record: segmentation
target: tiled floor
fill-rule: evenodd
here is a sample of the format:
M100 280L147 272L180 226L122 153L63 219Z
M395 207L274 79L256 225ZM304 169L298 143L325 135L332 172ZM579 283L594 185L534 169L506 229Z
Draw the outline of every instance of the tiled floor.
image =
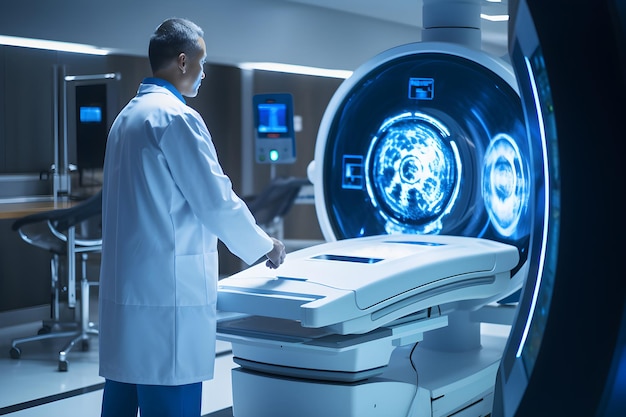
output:
M98 344L96 338L92 339L89 351L83 353L77 345L68 355L69 368L67 372L58 372L58 350L63 348L68 339L47 340L31 342L21 345L21 358L17 360L10 358L9 353L12 338L36 334L42 323L34 323L0 329L0 414L15 417L99 417L100 413L103 379L98 376ZM213 417L232 417L232 403L230 371L234 365L228 343L218 341L218 353L215 366L215 380L203 382L203 392L202 415Z

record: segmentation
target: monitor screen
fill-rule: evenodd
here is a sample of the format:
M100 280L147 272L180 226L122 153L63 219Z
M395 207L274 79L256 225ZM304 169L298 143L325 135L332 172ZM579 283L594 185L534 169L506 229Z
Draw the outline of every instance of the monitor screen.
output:
M284 133L288 132L287 119L287 105L284 103L260 103L257 105L258 119L258 123L257 128L258 132L266 134L271 133Z
M102 123L102 108L98 106L81 106L79 110L79 118L81 123Z

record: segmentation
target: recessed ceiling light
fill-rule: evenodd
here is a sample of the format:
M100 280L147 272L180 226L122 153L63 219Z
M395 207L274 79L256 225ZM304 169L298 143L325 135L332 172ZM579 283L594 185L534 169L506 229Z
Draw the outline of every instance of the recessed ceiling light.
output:
M108 55L111 51L107 49L88 45L72 43L46 40L27 38L0 35L0 45L32 48L67 52L87 54L98 55Z
M297 65L266 62L247 62L239 64L239 68L244 69L260 70L280 72L308 75L319 76L333 78L338 78L347 79L352 75L352 71L321 68Z

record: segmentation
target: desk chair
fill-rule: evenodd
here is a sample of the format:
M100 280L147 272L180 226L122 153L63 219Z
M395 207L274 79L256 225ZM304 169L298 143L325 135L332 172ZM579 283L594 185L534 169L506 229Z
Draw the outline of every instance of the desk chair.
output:
M302 186L310 184L309 179L294 177L273 179L270 183L262 192L257 195L247 196L243 198L260 227L264 229L267 233L275 237L280 240L284 240L283 223L283 219L292 207L299 193Z
M98 331L89 320L89 288L99 283L89 281L87 277L87 260L90 253L100 252L102 246L101 227L102 191L70 208L52 210L33 214L20 218L13 223L12 230L17 231L24 242L51 252L51 320L43 322L43 326L35 336L13 339L9 355L14 359L21 358L21 350L17 345L31 341L56 338L71 338L70 342L59 353L58 371L68 371L67 353L80 341L83 352L89 349L89 335L98 335ZM80 312L76 311L77 300L76 295L77 286L76 277L76 259L79 255L81 259L80 298ZM74 311L74 321L65 322L60 319L61 296L69 309ZM65 259L65 265L60 263L61 258Z

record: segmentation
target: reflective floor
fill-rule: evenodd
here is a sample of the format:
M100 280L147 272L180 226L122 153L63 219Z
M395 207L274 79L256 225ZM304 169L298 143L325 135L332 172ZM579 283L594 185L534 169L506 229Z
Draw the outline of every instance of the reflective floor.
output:
M45 340L26 343L21 346L21 359L11 359L9 354L12 338L35 335L42 323L29 323L0 329L0 414L15 417L99 417L104 379L98 376L98 347L97 338L92 338L88 351L84 352L77 345L68 355L68 372L58 372L58 351L64 347L68 339ZM214 380L203 382L202 416L210 417L232 417L232 403L230 370L234 366L229 343L218 341Z
M4 326L0 317L0 416L7 415L13 417L100 417L100 412L104 379L98 376L98 339L94 336L90 341L88 351L82 351L78 344L67 356L68 372L58 372L58 352L65 347L69 339L53 339L30 342L20 345L21 356L18 360L10 358L11 341L15 338L34 336L42 326L41 321L11 326ZM214 380L203 382L202 417L232 417L231 369L236 366L232 359L230 343L218 341ZM97 287L91 289L90 306L90 320L97 323ZM296 250L314 243L307 241L294 241L289 250ZM92 265L89 276L97 278L98 266L97 262Z
M35 335L42 323L31 323L17 326L0 328L0 416L7 415L13 417L99 417L104 380L98 376L98 347L97 338L92 338L88 351L82 351L77 345L68 356L68 369L65 373L58 371L58 351L64 347L67 341L63 339L48 340L31 342L21 345L21 359L11 359L9 354L12 338ZM218 341L214 380L203 382L202 417L233 417L231 382L231 369L236 366L232 359L231 347L227 342ZM481 328L484 335L506 337L510 328L505 325L487 325L483 324Z

